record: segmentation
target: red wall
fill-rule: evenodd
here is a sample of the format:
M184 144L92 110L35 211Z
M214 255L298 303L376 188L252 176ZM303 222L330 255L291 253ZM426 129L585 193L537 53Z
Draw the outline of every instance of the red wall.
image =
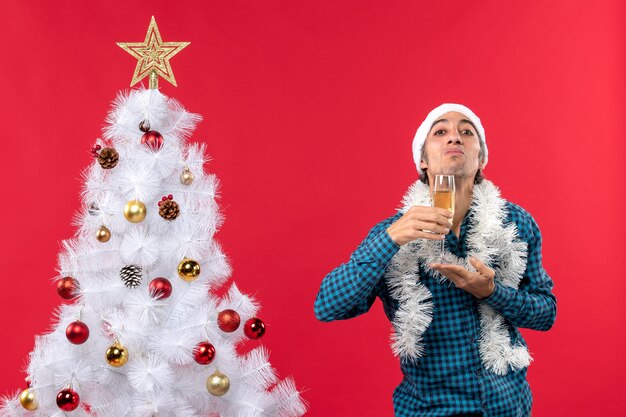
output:
M151 14L156 16L164 41L192 41L172 62L179 88L162 83L162 90L205 117L192 139L205 142L213 159L208 168L222 179L222 205L227 221L217 236L234 265L234 278L244 292L256 294L270 328L263 340L280 375L293 375L311 406L310 416L392 416L391 393L402 376L387 345L390 327L378 302L369 314L347 322L317 323L312 304L323 275L347 258L372 225L393 212L407 186L416 178L410 146L415 129L429 110L444 101L463 102L476 111L486 127L490 154L486 175L502 188L504 196L530 210L543 231L545 266L555 282L559 317L549 333L524 331L535 359L528 373L535 400L533 417L623 416L626 410L623 392L626 295L624 249L625 99L626 3L621 0L528 2L406 1L199 1L180 3L156 1L58 2L6 0L0 5L1 165L0 265L1 269L0 314L2 364L0 394L23 387L23 364L33 346L33 336L46 331L59 300L52 285L60 240L73 236L72 215L79 209L80 171L91 162L89 152L117 90L128 87L135 61L114 42L143 40Z

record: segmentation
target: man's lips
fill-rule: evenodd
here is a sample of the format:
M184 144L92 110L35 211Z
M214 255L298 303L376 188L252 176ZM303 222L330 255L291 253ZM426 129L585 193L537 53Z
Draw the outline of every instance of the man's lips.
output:
M464 150L460 148L452 148L444 151L444 155L464 155Z

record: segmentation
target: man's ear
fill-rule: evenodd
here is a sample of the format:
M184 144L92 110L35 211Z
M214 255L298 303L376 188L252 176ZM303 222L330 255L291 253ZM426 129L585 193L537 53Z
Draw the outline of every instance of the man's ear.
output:
M479 170L483 171L486 165L486 162L484 161L484 157L483 159L479 164Z
M428 166L426 162L425 162L423 158L420 163L420 167L422 171L423 171L428 168Z

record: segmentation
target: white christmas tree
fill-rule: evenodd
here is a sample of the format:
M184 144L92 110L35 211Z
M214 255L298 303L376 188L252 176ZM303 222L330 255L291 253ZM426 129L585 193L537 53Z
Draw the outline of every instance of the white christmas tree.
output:
M212 416L300 416L307 410L291 378L279 382L263 347L257 347L245 354L238 353L237 346L244 341L262 336L266 325L256 317L258 305L233 284L222 298L215 293L230 275L230 267L214 236L223 220L216 203L218 183L215 176L204 172L205 146L186 142L201 116L187 112L179 102L162 94L155 88L140 88L118 96L108 117L103 136L92 150L95 160L86 172L82 198L85 208L76 218L77 232L75 237L64 242L59 258L58 293L70 302L60 306L52 332L36 338L27 369L29 387L3 402L0 417L31 416L163 417Z

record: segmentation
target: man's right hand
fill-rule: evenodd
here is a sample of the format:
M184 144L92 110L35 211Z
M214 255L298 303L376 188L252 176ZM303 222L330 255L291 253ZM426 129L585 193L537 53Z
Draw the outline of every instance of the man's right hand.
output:
M453 213L450 210L439 208L419 206L412 206L406 213L390 226L387 229L388 234L395 243L401 246L419 238L435 240L443 240L452 226Z

